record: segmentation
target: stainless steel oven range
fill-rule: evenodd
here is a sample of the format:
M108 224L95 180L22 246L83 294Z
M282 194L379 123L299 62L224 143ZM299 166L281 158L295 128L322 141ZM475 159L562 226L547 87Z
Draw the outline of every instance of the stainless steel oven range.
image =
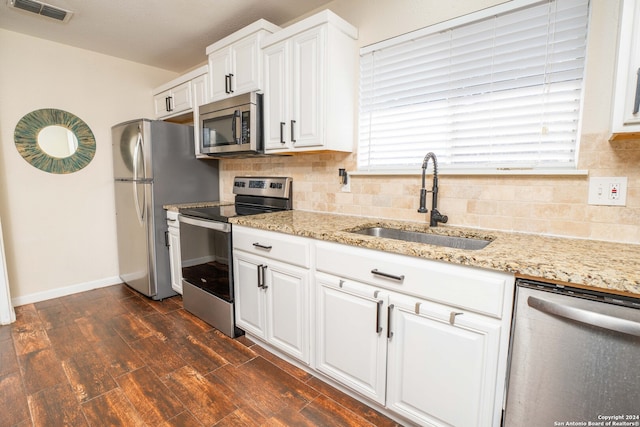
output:
M182 270L183 298L184 308L213 326L230 337L242 335L242 331L235 327L234 312L232 245L232 226L228 219L234 217L292 209L292 179L288 177L236 177L233 184L234 204L197 208L180 209L180 239Z

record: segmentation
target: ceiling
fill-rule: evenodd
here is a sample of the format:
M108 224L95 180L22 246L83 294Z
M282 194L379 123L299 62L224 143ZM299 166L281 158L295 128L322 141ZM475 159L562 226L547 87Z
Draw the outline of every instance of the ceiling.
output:
M47 4L74 12L67 24L7 6L10 0L0 0L0 28L121 58L180 73L206 61L205 49L210 44L259 19L263 18L277 25L282 25L326 4L328 0L158 0L46 0Z

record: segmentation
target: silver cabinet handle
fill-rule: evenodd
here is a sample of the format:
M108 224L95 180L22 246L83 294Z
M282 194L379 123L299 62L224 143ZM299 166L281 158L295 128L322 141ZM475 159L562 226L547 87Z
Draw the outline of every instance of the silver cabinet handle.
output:
M380 326L381 309L383 304L383 300L378 300L376 304L377 304L376 313L376 333L379 334L382 330L383 329L381 325Z
M268 287L265 283L265 271L267 267L266 265L262 264L261 264L257 266L257 273L258 287L263 289L267 289Z
M257 287L260 288L262 287L262 282L261 269L262 265L258 265L257 268Z
M374 275L383 277L391 279L398 281L403 281L405 277L404 275L396 275L383 272L376 269L374 269L370 272Z
M393 337L393 333L391 330L391 316L394 308L394 304L390 304L387 309L387 338L390 339Z
M296 122L295 120L291 120L290 123L291 142L294 143L296 142L296 140L294 136L295 134L294 126Z
M253 246L260 249L266 250L268 251L272 249L272 246L270 245L263 245L258 242L254 242L256 243L253 243Z
M262 274L262 287L263 289L267 289L268 287L265 282L265 270L267 269L267 265L263 265L261 266Z
M640 323L614 317L607 315L565 305L559 304L532 296L528 296L527 302L530 307L549 314L573 320L585 324L640 337Z

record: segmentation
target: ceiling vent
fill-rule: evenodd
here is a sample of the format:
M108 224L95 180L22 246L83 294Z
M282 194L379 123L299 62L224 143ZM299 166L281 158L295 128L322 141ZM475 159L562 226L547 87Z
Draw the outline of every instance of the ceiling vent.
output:
M68 22L74 13L48 4L33 0L9 0L8 3L9 7L10 7L37 14L41 16L53 19L62 22Z

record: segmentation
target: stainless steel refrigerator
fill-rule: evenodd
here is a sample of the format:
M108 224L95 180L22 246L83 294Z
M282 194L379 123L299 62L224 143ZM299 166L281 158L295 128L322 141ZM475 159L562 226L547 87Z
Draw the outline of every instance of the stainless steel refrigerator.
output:
M219 195L218 160L197 160L194 153L193 127L156 120L140 119L112 126L112 140L119 268L120 278L129 286L147 296L157 300L166 298L176 294L171 285L166 215L163 205L189 202L218 200Z

